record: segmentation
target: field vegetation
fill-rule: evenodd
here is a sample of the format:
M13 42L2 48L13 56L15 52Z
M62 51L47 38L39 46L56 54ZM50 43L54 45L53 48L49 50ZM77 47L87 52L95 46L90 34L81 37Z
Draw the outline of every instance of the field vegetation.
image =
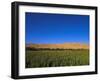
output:
M76 66L89 65L89 49L48 49L50 48L46 49L41 49L43 48L39 49L33 48L34 49L30 48L26 48L26 58L25 56L26 60L26 68L35 68L39 67L37 68L42 67L53 67L68 66Z

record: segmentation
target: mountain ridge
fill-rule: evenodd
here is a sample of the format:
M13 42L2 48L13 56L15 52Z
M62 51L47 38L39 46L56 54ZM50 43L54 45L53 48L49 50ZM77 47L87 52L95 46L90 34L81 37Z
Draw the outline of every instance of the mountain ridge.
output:
M41 49L39 48L45 49L49 48L50 49L89 49L89 45L88 44L78 43L69 43L55 44L34 44L30 43L32 44L26 44L26 48L32 48Z

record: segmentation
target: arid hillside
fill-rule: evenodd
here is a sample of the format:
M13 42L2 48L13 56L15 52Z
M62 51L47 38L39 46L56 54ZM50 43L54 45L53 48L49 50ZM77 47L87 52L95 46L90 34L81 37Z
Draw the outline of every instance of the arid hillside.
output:
M41 49L39 48L45 49L49 48L50 49L89 49L89 45L88 44L74 43L65 43L61 44L26 44L26 47L28 48L32 48Z

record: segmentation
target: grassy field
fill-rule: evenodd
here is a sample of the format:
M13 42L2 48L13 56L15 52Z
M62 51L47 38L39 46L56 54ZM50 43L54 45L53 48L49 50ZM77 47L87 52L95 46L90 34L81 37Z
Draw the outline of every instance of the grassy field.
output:
M89 50L86 49L82 50L82 49L80 50L76 49L78 50L73 49L75 50L70 50L66 49L68 50L37 50L39 51L26 50L26 68L30 68L43 67L50 67L65 66L78 66L85 65L89 65Z

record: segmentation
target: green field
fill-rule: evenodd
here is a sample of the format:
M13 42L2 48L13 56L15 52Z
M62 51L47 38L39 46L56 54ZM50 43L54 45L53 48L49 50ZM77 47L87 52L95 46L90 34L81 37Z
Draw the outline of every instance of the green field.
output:
M89 65L89 50L87 49L68 49L66 50L39 50L35 51L31 50L26 50L26 54L25 61L26 62L25 65L26 68L30 68L45 67L56 67L60 66L58 67L63 66L78 66L85 65Z

